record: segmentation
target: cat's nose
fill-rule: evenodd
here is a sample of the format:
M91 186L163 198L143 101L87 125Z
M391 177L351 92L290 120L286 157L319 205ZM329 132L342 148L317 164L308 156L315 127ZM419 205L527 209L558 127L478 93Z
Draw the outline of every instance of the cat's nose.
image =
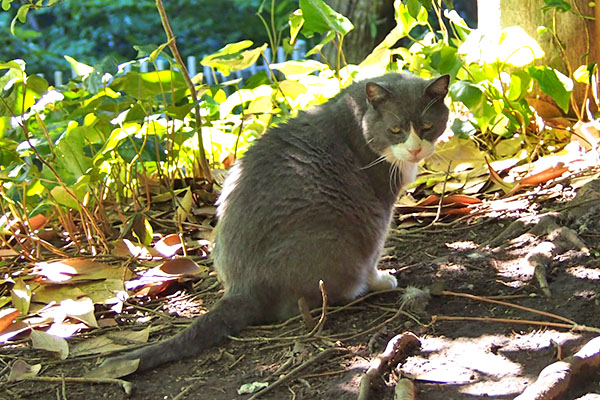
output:
M417 148L417 149L408 150L409 153L416 157L421 152L421 148Z

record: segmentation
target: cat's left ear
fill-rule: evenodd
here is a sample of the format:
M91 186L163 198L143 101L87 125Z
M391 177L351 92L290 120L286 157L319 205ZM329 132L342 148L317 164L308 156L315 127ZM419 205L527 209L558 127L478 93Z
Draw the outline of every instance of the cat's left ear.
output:
M367 82L366 87L366 92L367 98L370 104L374 107L376 107L393 96L389 90L382 86L374 82Z
M426 87L425 92L427 95L433 99L443 98L447 95L450 78L450 75L442 75L436 79L431 81L431 83Z

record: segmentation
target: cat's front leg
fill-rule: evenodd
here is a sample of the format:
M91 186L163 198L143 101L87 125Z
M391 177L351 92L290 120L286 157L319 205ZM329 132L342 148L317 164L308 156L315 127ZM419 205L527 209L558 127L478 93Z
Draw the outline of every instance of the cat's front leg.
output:
M370 270L370 273L367 283L369 291L379 291L384 290L393 289L397 287L397 281L395 277L390 270L380 270L375 267Z

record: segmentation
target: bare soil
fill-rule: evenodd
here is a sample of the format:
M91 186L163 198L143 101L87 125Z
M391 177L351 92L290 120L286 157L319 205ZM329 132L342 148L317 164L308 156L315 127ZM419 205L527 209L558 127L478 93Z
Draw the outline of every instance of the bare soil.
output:
M420 399L436 400L463 399L513 399L533 382L544 367L575 352L598 333L564 328L550 324L569 324L563 320L517 308L452 294L470 294L550 313L589 327L600 327L600 265L599 192L597 182L588 193L573 201L574 193L568 187L535 192L488 203L471 216L438 222L430 226L405 229L401 226L392 231L380 268L395 269L400 287L431 288L432 295L423 312L396 313L403 302L402 289L367 297L344 309L329 308L323 329L317 336L307 337L308 330L300 318L283 325L245 329L238 337L198 356L125 378L135 385L131 399L249 399L250 394L238 395L241 385L256 382L274 382L325 349L335 346L345 349L306 366L292 379L259 398L264 399L357 399L360 380L371 362L394 335L411 331L421 340L421 349L403 359L378 381L369 399L392 399L395 383L400 375L413 379ZM6 383L8 367L2 371L0 399L53 399L86 400L127 398L121 387L116 384L25 382ZM41 376L68 377L82 376L101 361L96 357L58 362L42 352L17 347L2 350L4 362L19 358L44 364ZM190 293L183 292L146 306L166 311L192 309L191 314L209 307L220 295L213 276L196 288L198 295L190 307ZM556 250L541 260L551 297L545 296L534 274L534 264L528 261L542 241L555 244ZM588 251L552 232L529 230L539 224L542 215L551 215L558 227L571 229L587 246ZM588 394L600 394L598 374L591 374L560 398L576 399ZM174 334L181 326L172 324L150 337L157 341ZM170 318L164 313L166 319L153 319L153 325L164 323Z

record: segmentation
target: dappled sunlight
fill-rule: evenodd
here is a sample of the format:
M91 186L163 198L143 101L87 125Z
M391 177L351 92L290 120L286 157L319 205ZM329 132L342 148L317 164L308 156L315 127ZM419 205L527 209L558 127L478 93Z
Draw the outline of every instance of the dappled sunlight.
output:
M580 336L573 333L548 330L521 335L517 334L507 335L483 335L477 338L461 337L453 339L446 337L430 337L421 339L422 347L420 354L409 358L401 368L401 372L425 384L435 383L461 386L459 392L475 396L511 396L522 392L524 388L535 380L535 376L524 376L524 366L513 360L513 355L523 351L532 353L563 345L570 341L577 340Z
M571 267L566 269L567 273L577 278L581 279L596 280L600 280L600 269L596 268L590 268L580 265L579 266Z

